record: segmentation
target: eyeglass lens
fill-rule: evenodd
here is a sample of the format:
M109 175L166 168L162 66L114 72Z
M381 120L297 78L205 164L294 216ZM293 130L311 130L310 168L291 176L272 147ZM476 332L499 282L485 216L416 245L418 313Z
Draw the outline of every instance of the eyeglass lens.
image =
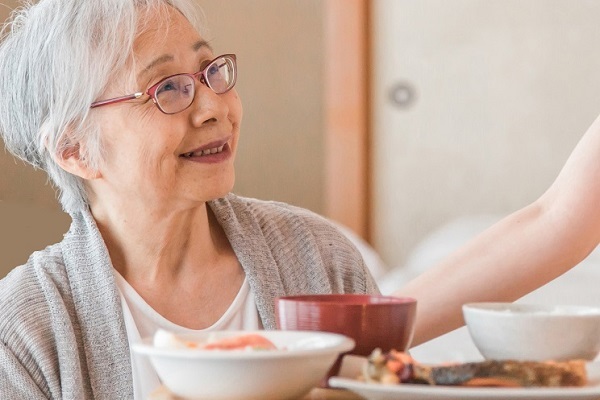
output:
M180 74L165 79L156 89L154 96L160 108L166 113L172 114L183 110L190 106L194 99L196 82L194 76L190 74ZM235 83L235 69L234 60L229 57L219 57L209 64L203 71L204 80L208 87L218 94L224 93L231 89Z

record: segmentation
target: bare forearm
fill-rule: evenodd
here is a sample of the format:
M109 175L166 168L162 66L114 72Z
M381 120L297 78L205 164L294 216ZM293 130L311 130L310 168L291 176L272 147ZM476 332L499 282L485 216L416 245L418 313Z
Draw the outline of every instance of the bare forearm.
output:
M437 266L400 289L396 294L415 297L418 301L416 330L413 346L463 325L461 306L465 303L476 301L513 301L564 273L584 258L597 246L600 239L600 128L600 115L592 124L572 153L554 183L537 201L502 220L446 259Z
M416 345L459 327L463 324L461 308L462 304L475 301L513 301L560 275L581 260L593 249L593 245L577 240L565 225L564 216L558 216L538 203L534 203L502 220L446 259L441 263L412 281L395 294L418 298L417 322L413 345Z

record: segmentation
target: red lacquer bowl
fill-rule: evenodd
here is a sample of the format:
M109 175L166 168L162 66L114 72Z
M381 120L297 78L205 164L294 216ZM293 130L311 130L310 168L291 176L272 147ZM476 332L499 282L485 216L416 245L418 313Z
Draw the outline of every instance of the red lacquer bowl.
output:
M400 351L405 351L409 348L413 335L417 301L413 298L406 298L378 295L346 294L326 294L322 295L304 295L280 297L275 300L277 327L282 330L323 331L343 334L355 340L357 346L348 353L367 356L375 349L380 348L384 352L394 349ZM327 376L336 375L340 359L337 364Z

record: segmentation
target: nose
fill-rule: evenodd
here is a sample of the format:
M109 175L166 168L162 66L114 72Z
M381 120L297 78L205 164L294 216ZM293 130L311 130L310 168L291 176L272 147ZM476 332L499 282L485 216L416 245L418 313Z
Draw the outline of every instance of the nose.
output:
M198 84L197 82L194 95L194 99L191 106L192 110L191 115L193 126L200 126L206 123L226 120L229 113L229 106L226 100L227 93L223 94L217 94L198 76Z

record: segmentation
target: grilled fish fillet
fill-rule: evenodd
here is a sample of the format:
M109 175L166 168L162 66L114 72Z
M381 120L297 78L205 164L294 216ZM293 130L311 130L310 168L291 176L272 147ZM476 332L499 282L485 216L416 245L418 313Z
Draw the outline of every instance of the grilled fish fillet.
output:
M545 362L513 361L497 361L491 360L479 362L431 366L419 364L407 354L392 350L388 353L384 354L376 350L370 357L363 371L363 380L384 383L408 383L438 385L484 386L527 387L549 387L584 386L587 382L587 374L584 360L577 360L562 362L549 361Z

